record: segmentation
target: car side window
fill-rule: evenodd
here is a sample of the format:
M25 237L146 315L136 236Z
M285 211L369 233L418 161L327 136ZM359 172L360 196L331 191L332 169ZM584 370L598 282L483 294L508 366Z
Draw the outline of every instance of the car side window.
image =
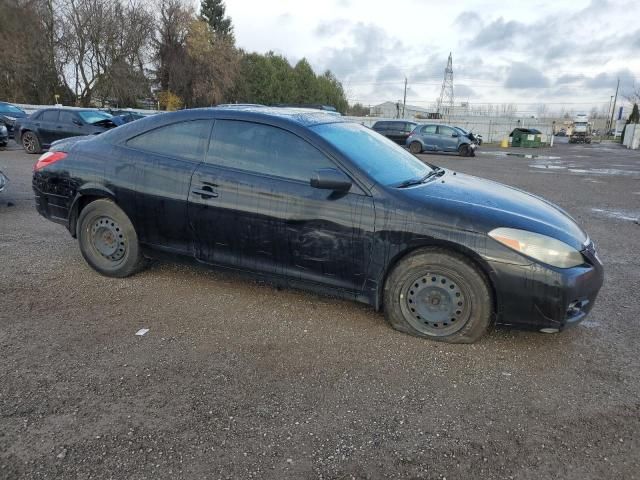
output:
M211 123L209 120L195 120L193 121L185 121L164 126L141 134L128 140L125 144L131 148L171 157L200 162L203 158L209 138Z
M39 120L47 122L57 122L58 120L59 111L55 110L48 110L44 112L40 116Z
M415 127L415 124L410 123L406 123L405 125L404 132L408 133L412 132Z
M276 176L288 179L309 182L315 170L323 168L335 168L334 164L321 152L304 140L285 130L272 126L249 122L225 120L216 120L206 162L216 165L242 170L253 173Z
M438 128L438 132L439 134L447 137L451 137L455 132L455 130L453 128L444 126L439 126Z
M374 128L375 130L380 131L384 131L388 129L388 122L377 122Z
M421 131L424 134L435 134L436 132L437 126L435 125L427 125L423 127Z
M73 113L72 112L64 111L60 111L59 116L59 123L70 124L72 124L75 117Z

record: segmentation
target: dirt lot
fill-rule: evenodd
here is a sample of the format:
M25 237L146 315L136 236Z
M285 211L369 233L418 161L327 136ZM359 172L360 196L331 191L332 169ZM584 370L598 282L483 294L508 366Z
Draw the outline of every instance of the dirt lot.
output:
M537 153L560 157L548 159L507 156L488 146L475 158L424 156L428 161L523 188L557 202L579 220L595 241L606 268L605 284L590 318L572 330L554 335L499 329L474 346L444 345L402 335L386 325L382 315L363 305L302 292L276 289L235 275L188 264L157 262L143 273L123 281L101 277L88 268L66 230L37 216L29 186L34 159L12 145L0 154L0 168L12 181L0 200L0 479L109 478L119 479L242 478L294 479L425 478L441 479L640 478L640 301L640 155L614 146L561 145ZM151 329L145 337L134 336L142 326Z

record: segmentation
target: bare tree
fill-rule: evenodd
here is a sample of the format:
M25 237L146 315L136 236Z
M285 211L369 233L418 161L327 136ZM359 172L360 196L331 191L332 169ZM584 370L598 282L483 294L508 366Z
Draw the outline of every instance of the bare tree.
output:
M131 0L125 4L118 0L109 1L101 0L61 0L60 14L64 33L62 40L63 49L65 53L66 81L75 91L79 103L86 106L90 104L96 93L103 104L110 99L117 101L123 97L129 102L140 94L139 86L144 85L144 70L146 47L153 31L153 19L142 3L135 0Z

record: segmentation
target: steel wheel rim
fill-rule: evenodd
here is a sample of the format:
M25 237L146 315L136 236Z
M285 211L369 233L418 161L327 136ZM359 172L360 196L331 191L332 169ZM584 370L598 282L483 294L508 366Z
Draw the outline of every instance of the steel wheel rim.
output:
M117 263L123 260L127 252L127 240L121 227L114 219L106 216L101 216L94 220L89 229L89 243L96 254L113 263Z
M471 296L465 282L451 274L444 272L432 271L416 277L411 282L407 281L401 291L401 308L407 321L422 334L439 337L451 335L461 330L468 321L471 311Z

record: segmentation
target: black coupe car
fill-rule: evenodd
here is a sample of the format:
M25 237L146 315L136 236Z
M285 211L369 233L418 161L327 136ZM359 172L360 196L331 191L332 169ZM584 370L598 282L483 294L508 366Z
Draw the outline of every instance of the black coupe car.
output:
M472 342L480 338L492 322L554 332L582 320L592 307L603 281L603 269L590 238L563 210L540 198L514 188L424 163L399 146L370 129L327 113L268 107L229 107L180 111L142 119L89 139L68 142L41 156L34 168L33 181L37 209L44 217L64 225L77 240L84 258L98 273L123 278L143 268L146 256L157 250L193 257L201 262L256 273L280 283L307 288L365 302L385 311L389 323L398 330L422 337L451 342Z
M92 109L76 109L60 107L53 107L39 110L16 124L16 141L21 143L25 151L29 153L40 153L44 149L48 149L54 141L75 136L83 136L99 134L124 123L124 121L105 112Z

